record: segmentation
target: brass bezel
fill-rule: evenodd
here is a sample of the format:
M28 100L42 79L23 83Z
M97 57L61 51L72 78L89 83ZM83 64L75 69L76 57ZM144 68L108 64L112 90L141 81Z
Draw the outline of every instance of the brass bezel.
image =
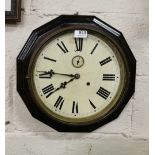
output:
M99 36L105 39L105 42L112 48L114 52L117 57L117 61L118 60L120 59L122 62L120 65L120 61L118 61L120 66L121 70L123 70L125 74L124 77L124 81L122 78L121 81L124 82L123 86L121 82L121 85L119 87L121 90L114 98L111 102L106 108L99 112L99 114L95 114L89 117L90 118L86 117L78 119L76 118L74 119L66 117L63 117L53 112L46 107L42 102L36 92L35 89L34 83L32 79L33 79L33 69L34 63L38 56L41 51L42 48L48 44L48 42L49 42L59 35L61 35L65 33L67 33L74 30L75 29L77 29L76 26L74 27L69 27L59 30L61 29L59 29L53 33L49 34L45 41L44 39L44 43L39 47L38 45L37 48L36 48L34 53L32 56L29 65L28 72L29 78L30 76L29 83L29 90L34 98L35 102L37 103L39 108L50 117L65 124L78 125L88 125L101 120L108 115L113 108L117 107L123 94L125 86L126 86L128 82L127 80L129 76L128 73L128 68L125 62L126 62L125 58L123 55L123 51L122 53L120 48L111 40L96 30L89 27L90 28L83 27L87 30L93 34L97 36ZM81 26L80 27L82 30ZM117 55L116 53L117 51ZM123 66L122 64L123 62Z

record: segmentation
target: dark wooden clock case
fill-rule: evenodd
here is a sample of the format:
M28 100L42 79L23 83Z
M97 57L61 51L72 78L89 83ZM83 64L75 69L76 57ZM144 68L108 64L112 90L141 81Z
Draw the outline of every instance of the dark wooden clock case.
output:
M38 28L32 31L30 36L19 54L17 58L17 90L24 102L33 117L50 126L58 131L65 132L88 132L92 131L105 124L117 118L129 100L133 94L135 89L135 82L136 64L136 60L129 47L122 33L109 25L98 18L94 16L69 15L68 15L61 15L53 20ZM127 84L124 92L118 104L108 112L106 116L105 116L99 121L97 121L92 124L88 124L80 126L67 124L60 122L47 114L42 110L34 100L29 90L28 81L29 79L27 78L28 74L28 68L32 55L37 48L39 49L42 45L46 43L50 38L59 33L70 30L71 29L80 29L91 30L95 31L100 34L105 36L109 39L119 48L123 51L123 55L125 56L129 74L128 80L128 84Z

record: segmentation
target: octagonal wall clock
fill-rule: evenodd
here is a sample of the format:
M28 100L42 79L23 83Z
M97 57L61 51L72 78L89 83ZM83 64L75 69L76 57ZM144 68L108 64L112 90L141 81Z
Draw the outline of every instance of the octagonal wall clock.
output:
M34 30L31 34L17 58L17 89L21 97L26 105L32 116L55 129L59 131L82 132L89 132L117 118L133 94L135 87L135 83L136 61L122 33L94 16L89 16L63 15Z

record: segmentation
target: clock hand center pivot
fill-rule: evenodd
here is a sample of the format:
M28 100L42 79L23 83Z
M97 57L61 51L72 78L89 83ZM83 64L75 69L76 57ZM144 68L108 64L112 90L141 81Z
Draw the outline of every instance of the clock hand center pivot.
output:
M79 79L80 78L80 74L76 74L74 75L75 79Z

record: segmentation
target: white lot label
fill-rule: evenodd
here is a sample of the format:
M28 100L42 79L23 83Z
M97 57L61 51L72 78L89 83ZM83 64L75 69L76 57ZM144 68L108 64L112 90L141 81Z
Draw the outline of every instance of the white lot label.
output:
M87 38L87 31L85 30L75 30L74 33L74 38Z

